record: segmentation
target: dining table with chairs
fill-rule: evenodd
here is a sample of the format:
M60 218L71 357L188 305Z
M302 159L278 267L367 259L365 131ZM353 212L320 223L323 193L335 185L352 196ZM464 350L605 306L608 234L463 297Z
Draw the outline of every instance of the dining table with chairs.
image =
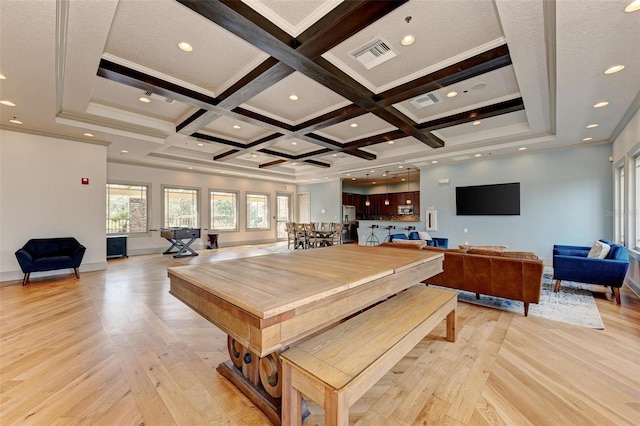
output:
M293 245L293 250L302 249L308 249L338 245L342 243L343 224L334 222L304 223L287 222L286 227L288 242L288 249Z

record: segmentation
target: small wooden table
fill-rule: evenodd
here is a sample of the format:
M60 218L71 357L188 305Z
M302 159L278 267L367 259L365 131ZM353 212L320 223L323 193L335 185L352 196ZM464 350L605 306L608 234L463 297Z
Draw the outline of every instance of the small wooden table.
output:
M389 247L368 247L352 245L340 245L316 250L294 252L169 268L170 293L182 301L226 333L228 337L228 348L231 360L219 365L218 371L230 380L257 405L276 424L280 424L281 366L279 353L290 345L324 329L412 285L441 272L444 255L439 252L400 249Z

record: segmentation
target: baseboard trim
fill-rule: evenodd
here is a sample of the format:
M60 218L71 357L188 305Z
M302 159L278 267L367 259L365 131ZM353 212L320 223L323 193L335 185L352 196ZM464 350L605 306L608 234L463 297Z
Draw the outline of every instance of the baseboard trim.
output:
M47 271L39 272L35 272L30 275L30 278L37 278L51 276L58 276L62 275L73 274L73 269L71 268ZM25 274L20 270L14 270L12 271L5 271L0 273L0 282L18 280L22 280ZM80 267L80 273L107 269L107 263L106 262L82 263Z
M640 283L639 283L630 277L627 276L624 281L624 283L632 292L636 294L636 296L640 297Z

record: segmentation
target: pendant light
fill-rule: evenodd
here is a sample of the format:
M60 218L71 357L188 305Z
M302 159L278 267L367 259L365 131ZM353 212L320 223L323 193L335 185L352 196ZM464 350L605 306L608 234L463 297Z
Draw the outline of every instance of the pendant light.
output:
M388 185L389 177L389 173L390 172L386 171L386 195L384 203L385 207L386 206L390 205L389 196Z
M365 203L365 206L370 206L370 202L368 192L368 178L369 174L366 174L366 183L367 195Z
M407 194L406 203L407 205L411 205L412 203L411 197L409 191L409 176L410 168L407 168Z

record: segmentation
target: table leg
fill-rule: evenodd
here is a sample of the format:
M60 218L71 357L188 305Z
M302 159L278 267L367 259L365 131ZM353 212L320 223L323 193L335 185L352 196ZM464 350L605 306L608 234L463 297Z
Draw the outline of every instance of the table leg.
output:
M282 371L282 364L278 353L273 353L261 358L247 349L229 335L226 342L231 360L217 366L217 371L228 379L260 409L276 426L281 423L281 402L283 376ZM302 418L306 419L310 414L303 399L302 404Z

